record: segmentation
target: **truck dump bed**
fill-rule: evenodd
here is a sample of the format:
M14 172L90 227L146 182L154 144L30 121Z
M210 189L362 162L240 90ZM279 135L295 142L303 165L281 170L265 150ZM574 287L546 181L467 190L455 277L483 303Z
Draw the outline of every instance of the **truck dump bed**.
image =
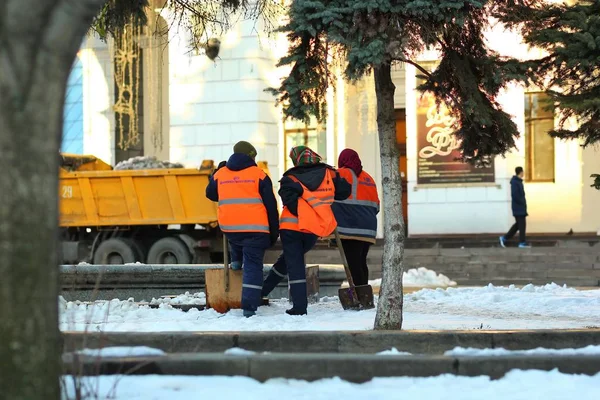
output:
M217 204L205 198L205 191L212 169L201 170L176 168L176 169L133 170L119 171L112 170L90 171L77 171L69 172L62 168L59 175L60 227L82 227L195 224L217 226Z

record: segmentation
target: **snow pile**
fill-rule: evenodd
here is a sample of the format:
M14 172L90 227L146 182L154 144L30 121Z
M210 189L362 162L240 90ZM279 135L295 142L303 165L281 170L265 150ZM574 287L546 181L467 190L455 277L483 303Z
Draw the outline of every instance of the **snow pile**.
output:
M404 296L404 316L403 329L551 329L582 328L600 325L600 290L577 290L552 284L543 286L527 286L521 289L514 287L495 287L432 289L423 289ZM271 301L270 306L260 307L255 318L242 318L242 310L233 310L225 314L220 314L211 309L200 311L195 308L185 313L170 306L171 299L167 299L156 309L134 303L132 299L121 301L117 300L96 302L93 306L83 302L68 302L59 297L61 330L135 331L139 332L168 331L296 331L368 330L373 328L376 309L354 312L348 312L343 310L337 298L329 297L316 304L309 305L307 316L295 317L284 314L290 305L285 299ZM183 303L192 300L181 297ZM198 293L198 302L203 298Z
M405 306L416 305L419 309L437 312L455 313L486 316L502 314L525 317L530 319L559 318L578 318L587 319L590 325L600 325L600 290L579 290L562 286L553 283L542 286L527 285L522 288L518 288L513 285L506 287L497 287L491 284L485 287L469 288L423 289L405 297Z
M416 269L411 269L405 272L403 276L403 286L410 287L445 287L456 286L457 284L446 276L442 274L438 274L434 271L423 267Z
M504 399L519 400L542 399L546 400L585 399L597 398L600 385L600 373L593 376L564 374L557 371L513 370L500 379L493 380L485 376L471 377L457 376L449 374L426 378L404 377L377 378L362 384L352 383L336 378L323 379L313 382L283 379L272 379L262 383L247 377L146 375L82 377L79 383L84 387L94 388L94 398L109 398L115 400L152 399L185 400L201 398L206 399L235 400L264 400L299 399L326 400L342 398L389 399L447 399L468 400L475 399L498 400ZM64 379L63 383L68 399L76 398L72 379Z
M155 356L162 356L167 354L162 350L145 346L135 346L131 347L123 346L115 346L113 347L107 347L100 349L84 349L76 352L77 354L95 357L101 357L105 358L110 357L132 357Z
M503 348L486 349L468 348L457 347L444 353L445 356L526 356L541 355L546 356L550 355L555 356L568 356L591 355L600 355L600 345L590 345L585 347L574 349L572 348L560 349L538 348L526 350L507 350Z
M173 298L158 298L160 299L153 298L150 303L154 305L158 304L173 305L206 305L206 297L204 292L200 292L192 294L185 292L186 293Z
M375 354L380 355L394 355L409 356L413 354L408 352L403 352L398 350L394 347L392 347L392 348Z
M229 349L224 352L225 355L240 356L247 356L256 354L256 352L248 350L243 349L238 347L234 347Z
M114 168L114 170L134 170L157 169L185 168L182 164L178 163L172 163L168 161L159 161L156 157L152 156L142 156L138 157L134 157L124 161L119 162Z
M412 287L431 288L456 286L458 284L451 280L446 276L442 274L437 274L435 271L422 267L415 269L411 269L404 272L403 277L403 287ZM375 280L370 280L369 285L376 287L381 287L381 279L377 279ZM347 287L348 283L345 281L342 285L342 287Z

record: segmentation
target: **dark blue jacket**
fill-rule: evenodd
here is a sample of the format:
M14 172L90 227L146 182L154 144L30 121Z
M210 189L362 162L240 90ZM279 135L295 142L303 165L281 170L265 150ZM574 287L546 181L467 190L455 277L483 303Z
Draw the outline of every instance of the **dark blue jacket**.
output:
M266 209L269 223L269 227L271 239L276 239L279 233L279 218L276 200L274 194L271 179L267 176L259 182L259 191L264 205ZM227 168L233 171L240 171L253 166L257 166L254 160L249 156L244 154L234 153L229 159L226 164ZM218 184L212 175L206 188L206 196L210 201L218 202L219 198L218 193Z
M333 211L338 225L338 233L345 239L360 240L375 243L377 231L377 215L379 211L379 203L355 199L349 200L336 200L332 206ZM354 175L355 179L352 183L352 190L354 197L356 195L359 183L359 176ZM371 179L364 177L369 180L361 183L370 186L376 191L376 185Z
M517 176L513 176L510 182L511 186L511 193L512 203L511 201L513 216L517 217L520 216L527 216L527 206L524 188L523 180Z

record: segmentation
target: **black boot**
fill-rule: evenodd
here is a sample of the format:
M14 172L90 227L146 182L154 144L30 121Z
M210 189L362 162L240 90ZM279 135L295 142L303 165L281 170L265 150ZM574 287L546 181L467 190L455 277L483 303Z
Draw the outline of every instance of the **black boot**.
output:
M299 310L294 308L290 308L292 309L286 310L286 312L288 315L297 316L306 315L308 311L304 310Z

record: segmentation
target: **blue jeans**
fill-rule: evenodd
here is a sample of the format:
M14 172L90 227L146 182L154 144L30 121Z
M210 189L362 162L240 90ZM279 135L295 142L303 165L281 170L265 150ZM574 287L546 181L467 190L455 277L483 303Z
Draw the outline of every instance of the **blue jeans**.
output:
M270 247L270 243L269 234L263 233L228 233L226 234L231 250L232 262L237 261L243 264L242 305L243 310L256 311L261 303L261 295L263 279L264 256L266 249Z
M290 230L280 230L280 236L283 247L283 252L279 257L264 282L262 292L262 296L267 296L287 275L289 281L292 300L294 309L301 311L306 311L308 302L307 297L306 275L304 259L304 255L314 247L318 238L316 235L307 233Z

